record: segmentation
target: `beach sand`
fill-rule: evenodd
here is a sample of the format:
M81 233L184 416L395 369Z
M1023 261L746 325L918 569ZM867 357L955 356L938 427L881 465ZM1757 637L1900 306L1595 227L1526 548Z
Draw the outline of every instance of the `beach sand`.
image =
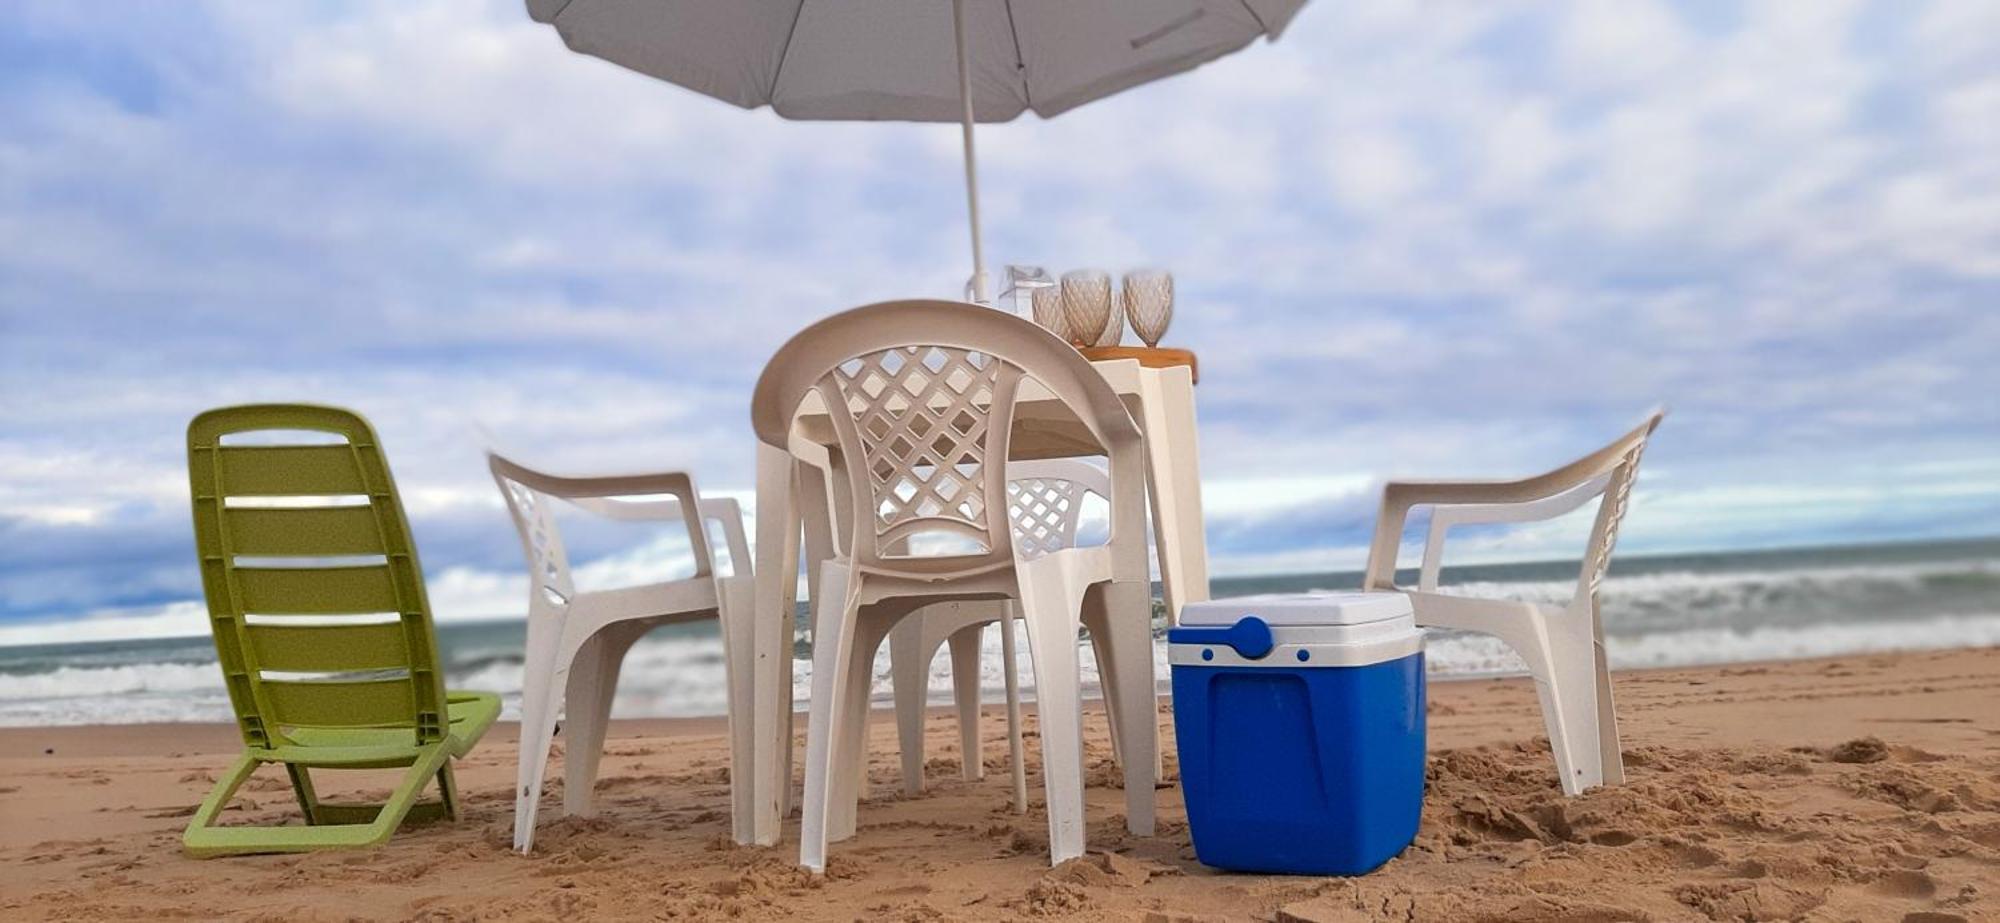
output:
M229 727L160 726L0 730L0 919L521 920L990 920L1045 916L1079 920L1496 921L1759 920L2000 921L2000 650L1991 649L1618 674L1629 783L1562 798L1529 684L1519 680L1438 683L1431 690L1429 791L1417 843L1378 872L1355 880L1218 874L1195 863L1176 786L1163 788L1158 837L1128 837L1100 716L1089 722L1089 858L1049 870L1044 815L1009 813L1001 721L986 722L986 780L960 782L953 722L941 713L930 722L929 792L913 799L900 795L892 720L879 712L873 725L872 788L855 840L833 845L828 875L820 881L796 868L795 823L778 848L739 848L729 842L726 753L717 720L619 722L606 751L595 819L560 819L560 771L553 765L534 856L510 852L514 730L502 725L459 768L469 807L463 821L408 827L383 849L193 861L178 852L185 819L238 747ZM270 820L294 812L282 771L267 769L240 797L240 818ZM1032 800L1041 801L1030 739ZM361 785L387 789L389 776L368 776Z

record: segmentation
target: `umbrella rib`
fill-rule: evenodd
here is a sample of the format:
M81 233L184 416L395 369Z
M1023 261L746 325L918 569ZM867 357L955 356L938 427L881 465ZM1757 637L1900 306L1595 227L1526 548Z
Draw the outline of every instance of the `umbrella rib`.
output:
M1249 0L1239 0L1244 9L1257 23L1261 32L1268 37L1270 34L1270 28L1250 5Z
M777 64L766 98L769 104L776 113L776 91L801 19L806 0L799 0L797 7Z
M1010 32L1016 53L1017 73L1020 79L1022 98L1025 106L1029 109L1033 109L1032 93L1026 73L1025 61L1023 56L1012 4L1012 0L1005 0L1004 5L1008 20Z

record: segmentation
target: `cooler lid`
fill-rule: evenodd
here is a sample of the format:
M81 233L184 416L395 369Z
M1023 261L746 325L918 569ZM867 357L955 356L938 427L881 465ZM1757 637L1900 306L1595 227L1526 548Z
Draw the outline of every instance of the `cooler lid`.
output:
M1272 627L1356 625L1413 617L1408 596L1399 592L1352 592L1256 595L1185 604L1178 624L1194 626L1232 626L1245 616L1255 616Z

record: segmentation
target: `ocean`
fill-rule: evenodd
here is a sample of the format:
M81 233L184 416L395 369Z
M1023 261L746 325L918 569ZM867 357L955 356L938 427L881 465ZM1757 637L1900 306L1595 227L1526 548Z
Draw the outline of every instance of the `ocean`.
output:
M1607 649L1614 669L1680 666L2000 644L2000 539L1931 543L1618 558L1602 590ZM208 637L0 647L0 726L229 720L230 711ZM722 649L712 623L662 627L635 645L625 665L613 712L620 717L710 716L724 711ZM524 623L507 621L441 624L437 632L452 687L502 691L510 718L517 713ZM1443 583L1467 594L1561 603L1572 593L1578 566L1574 561L1448 567ZM1434 680L1515 673L1521 665L1497 640L1435 631L1428 643L1427 665ZM1359 572L1215 579L1215 597L1356 587ZM998 644L989 631L982 680L992 702L1003 686ZM935 703L949 701L948 657L934 662L929 695ZM801 702L809 689L810 662L802 659L795 674ZM1163 641L1156 650L1163 686L1167 675ZM877 663L878 675L887 679L887 649ZM1023 688L1033 689L1023 656ZM1086 655L1086 688L1095 688Z

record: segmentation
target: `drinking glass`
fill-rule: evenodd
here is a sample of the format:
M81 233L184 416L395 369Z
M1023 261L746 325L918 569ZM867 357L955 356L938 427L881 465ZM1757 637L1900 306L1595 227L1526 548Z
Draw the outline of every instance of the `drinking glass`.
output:
M1087 269L1065 273L1061 279L1061 291L1071 342L1093 347L1101 340L1111 321L1112 297L1111 280L1107 272Z
M1131 272L1124 276L1122 288L1125 315L1134 331L1149 348L1156 347L1164 335L1172 317L1174 301L1174 288L1172 275L1164 270L1144 269Z
M1032 289L1031 294L1033 321L1066 341L1071 341L1070 327L1066 315L1064 300L1061 290L1054 286L1043 286Z

